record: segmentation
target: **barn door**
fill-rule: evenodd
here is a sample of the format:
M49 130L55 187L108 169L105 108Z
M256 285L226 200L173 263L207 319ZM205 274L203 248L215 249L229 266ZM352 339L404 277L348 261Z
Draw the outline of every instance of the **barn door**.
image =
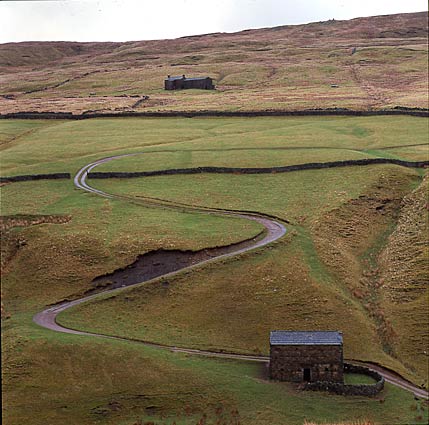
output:
M303 371L303 381L308 382L310 382L311 378L311 372L310 368L304 368Z

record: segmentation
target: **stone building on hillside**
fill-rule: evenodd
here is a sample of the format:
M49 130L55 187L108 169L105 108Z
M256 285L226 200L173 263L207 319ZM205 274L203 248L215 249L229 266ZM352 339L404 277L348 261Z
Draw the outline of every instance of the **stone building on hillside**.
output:
M270 378L274 380L296 382L314 382L318 381L337 382L342 383L344 366L343 361L343 341L341 332L333 331L272 331L270 334Z
M193 89L200 89L211 90L215 89L212 78L208 77L204 77L188 78L184 75L180 76L172 76L168 75L167 79L165 79L165 90L170 90Z

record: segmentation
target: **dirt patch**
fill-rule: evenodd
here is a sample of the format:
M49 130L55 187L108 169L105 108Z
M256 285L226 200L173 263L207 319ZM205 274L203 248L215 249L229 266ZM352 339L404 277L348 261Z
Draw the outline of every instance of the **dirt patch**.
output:
M234 252L252 245L264 235L262 231L259 235L252 239L222 247L207 248L202 250L196 251L166 250L162 249L139 255L135 261L125 267L118 269L111 273L97 277L91 283L93 287L88 292L93 292L97 290L106 288L113 289L132 285L150 280L155 278L217 257ZM165 278L162 284L168 286L168 278Z

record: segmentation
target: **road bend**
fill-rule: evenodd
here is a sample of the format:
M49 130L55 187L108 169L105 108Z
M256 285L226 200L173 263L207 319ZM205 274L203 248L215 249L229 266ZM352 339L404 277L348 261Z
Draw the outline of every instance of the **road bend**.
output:
M106 289L101 293L86 296L75 300L63 302L50 307L38 313L33 317L33 321L43 327L57 332L135 342L143 345L176 352L202 356L265 363L269 362L268 356L241 354L217 351L204 350L160 344L149 341L144 341L83 331L65 327L57 323L57 315L68 309L96 298L103 294L120 291L124 288ZM255 241L245 247L229 253L219 255L173 272L168 273L153 280L173 276L185 270L194 269L223 258L232 257L251 250L262 247L279 239L287 232L284 225L276 220L254 214L249 214L233 211L222 211L215 209L203 209L191 206L185 207L190 212L194 211L204 213L229 216L255 221L265 226L265 234L263 238ZM74 178L74 185L78 188L105 198L132 201L130 198L108 193L90 186L87 182L88 173L100 165L116 159L137 155L142 153L133 153L103 158L86 165L79 170ZM354 363L362 365L376 371L384 377L386 381L396 386L413 393L417 397L428 399L428 392L403 378L394 372L375 364L357 361ZM184 210L184 204L175 206L172 202L167 207Z

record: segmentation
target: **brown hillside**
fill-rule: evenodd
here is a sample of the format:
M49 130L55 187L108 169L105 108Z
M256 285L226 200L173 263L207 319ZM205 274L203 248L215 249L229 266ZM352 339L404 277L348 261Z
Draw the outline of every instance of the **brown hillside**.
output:
M427 45L428 29L427 12L353 19L348 21L327 21L303 25L247 30L236 33L216 33L169 40L142 41L122 43L29 42L0 44L0 113L29 110L82 112L88 110L112 111L195 110L207 109L215 110L301 109L311 107L346 107L363 109L400 106L427 107ZM218 89L214 92L203 91L167 92L163 91L163 80L167 74L178 75L184 74L195 76L209 75L214 78ZM147 100L136 98L143 95L150 96Z
M427 332L429 325L429 301L427 291L429 279L429 248L427 242L427 236L429 232L428 212L429 208L429 175L426 176L421 185L413 192L403 199L397 227L390 236L387 244L380 257L380 285L382 289L382 304L390 321L392 322L396 340L397 354L407 366L411 366L419 372L421 376L426 376L426 380L419 383L427 387L428 383L429 336Z

